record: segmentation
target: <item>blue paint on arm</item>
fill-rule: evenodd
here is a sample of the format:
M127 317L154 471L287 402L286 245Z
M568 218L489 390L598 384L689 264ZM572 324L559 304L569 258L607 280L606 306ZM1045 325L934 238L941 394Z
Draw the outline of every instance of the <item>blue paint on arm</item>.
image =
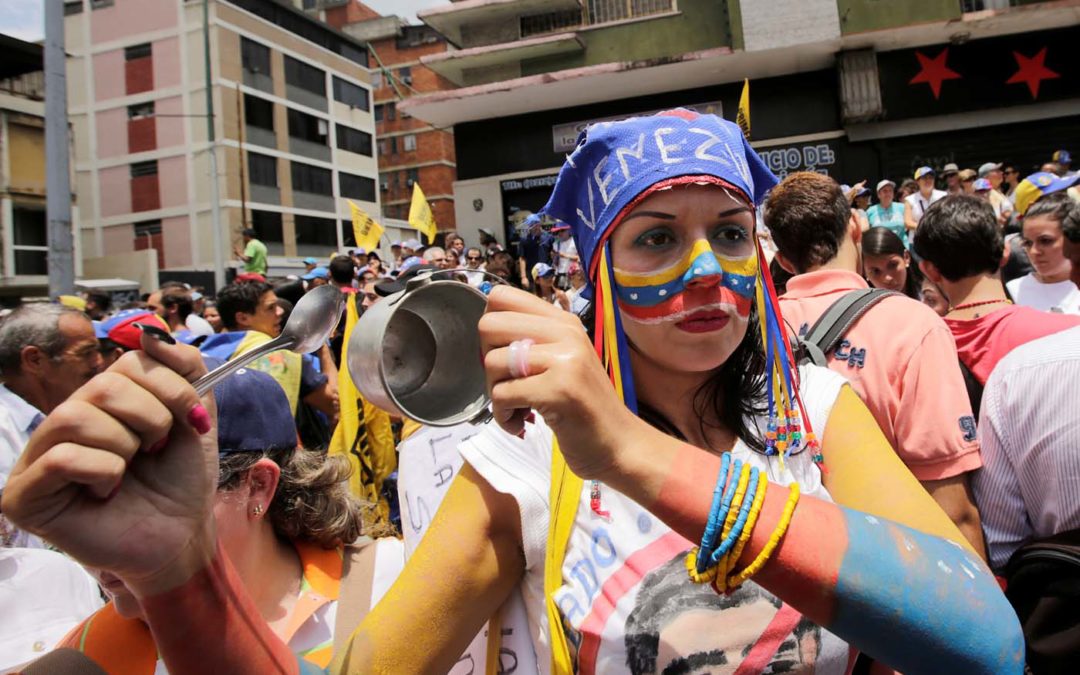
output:
M859 512L843 509L847 523L849 545L841 565L836 588L836 606L833 623L827 628L871 656L908 675L928 673L1001 674L1023 673L1024 639L1016 614L984 564L958 544Z

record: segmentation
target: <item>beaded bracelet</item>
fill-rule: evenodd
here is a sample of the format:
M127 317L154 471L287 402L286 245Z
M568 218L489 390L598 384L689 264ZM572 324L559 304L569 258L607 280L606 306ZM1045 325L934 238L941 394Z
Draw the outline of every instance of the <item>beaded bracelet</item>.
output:
M698 556L697 569L699 573L704 572L711 558L711 552L715 546L719 530L718 525L726 520L726 515L730 511L732 499L737 488L737 481L733 477L740 472L742 467L742 460L735 459L731 464L732 480L728 481L718 510L714 513L710 513L709 520L713 522L713 526L709 532L708 524L700 546L700 552Z
M729 453L724 452L721 456L721 466L719 471L707 522L702 538L701 548L704 548L712 540L716 538L716 530L718 523L723 494L726 489L731 457Z
M747 461L742 467L737 479L738 481L735 493L728 511L726 515L720 537L720 541L724 541L728 538L736 520L747 490L752 467ZM710 558L715 559L717 557L714 551Z
M767 487L767 482L760 482L760 471L755 467L749 473L749 491L743 490L741 495L737 494L740 502L737 517L732 528L728 531L726 537L718 548L711 553L710 564L714 566L718 565L725 555L729 552L744 529L750 508L759 491ZM751 499L745 499L741 497L746 494L752 494ZM735 512L734 506L731 513ZM740 488L744 487L741 482Z
M786 503L780 520L767 543L759 554L745 569L726 581L727 592L733 592L744 582L758 572L764 566L786 532L798 501L800 492L798 483L792 483L788 499Z
M726 593L727 589L727 577L733 570L751 536L758 519L767 491L768 484L765 478L755 493L745 525L733 549L721 559L717 567L717 574L713 583L714 588L717 592Z

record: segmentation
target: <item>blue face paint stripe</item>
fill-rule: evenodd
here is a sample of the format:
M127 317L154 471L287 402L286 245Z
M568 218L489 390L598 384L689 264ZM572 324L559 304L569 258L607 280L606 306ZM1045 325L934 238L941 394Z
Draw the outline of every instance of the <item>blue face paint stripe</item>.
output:
M861 513L842 508L847 524L849 546L841 563L836 589L836 607L833 621L826 627L873 657L904 673L971 673L1018 674L1024 671L1024 636L1015 613L985 566L966 550L943 539ZM882 629L892 625L902 630L893 632Z

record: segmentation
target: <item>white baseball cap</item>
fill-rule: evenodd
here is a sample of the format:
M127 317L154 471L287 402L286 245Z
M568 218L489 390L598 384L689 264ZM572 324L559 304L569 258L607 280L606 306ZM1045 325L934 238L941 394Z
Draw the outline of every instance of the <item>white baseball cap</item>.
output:
M875 189L875 192L880 192L884 186L892 186L895 190L896 183L888 179L885 179L878 182Z

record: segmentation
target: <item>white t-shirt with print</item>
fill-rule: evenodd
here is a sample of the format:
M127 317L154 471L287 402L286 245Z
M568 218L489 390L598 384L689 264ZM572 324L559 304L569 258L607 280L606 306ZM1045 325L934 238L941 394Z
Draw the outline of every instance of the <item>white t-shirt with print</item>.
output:
M590 485L585 481L562 571L563 584L555 596L563 617L573 628L567 636L577 659L578 673L659 673L670 667L697 673L713 667L730 673L749 655L766 652L758 672L814 672L822 675L847 673L851 652L845 642L803 617L752 581L730 596L717 595L709 586L690 583L684 567L684 555L693 545L631 499L606 486L602 487L602 507L611 512L610 520L595 515L589 507ZM464 457L496 490L515 497L520 510L526 573L521 585L541 673L549 673L550 640L544 600L543 575L548 526L552 430L540 418L527 426L524 440L503 432L494 423L458 447ZM830 500L809 451L787 459L782 470L777 458L760 455L738 440L731 455L764 471L770 480L783 485L798 482L804 494ZM828 416L845 380L827 369L808 366L801 368L801 394L815 432L823 436ZM765 632L770 623L783 638L770 650ZM765 419L756 420L764 432Z
M1009 281L1006 286L1015 303L1019 305L1029 306L1039 310L1075 315L1080 314L1080 289L1070 280L1053 283L1044 283L1037 280L1033 274L1029 274Z

